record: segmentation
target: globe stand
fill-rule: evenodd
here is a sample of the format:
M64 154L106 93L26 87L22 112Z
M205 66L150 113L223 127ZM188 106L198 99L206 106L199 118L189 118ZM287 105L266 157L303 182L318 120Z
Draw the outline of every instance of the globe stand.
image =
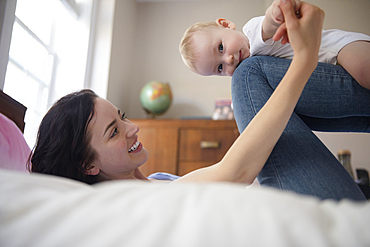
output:
M147 116L147 118L151 119L155 119L156 115L154 114L150 111L144 108L143 109L145 112Z

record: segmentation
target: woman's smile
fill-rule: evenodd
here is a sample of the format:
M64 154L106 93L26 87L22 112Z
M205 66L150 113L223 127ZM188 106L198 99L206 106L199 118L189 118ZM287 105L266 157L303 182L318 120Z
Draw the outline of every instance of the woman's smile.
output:
M140 152L142 148L142 144L137 140L136 141L130 148L128 152L131 153L135 153Z

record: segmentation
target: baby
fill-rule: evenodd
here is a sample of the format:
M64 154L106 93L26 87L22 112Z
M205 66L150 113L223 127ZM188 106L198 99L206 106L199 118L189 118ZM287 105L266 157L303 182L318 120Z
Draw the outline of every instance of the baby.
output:
M291 59L293 58L293 50L289 43L284 21L284 17L279 6L281 0L275 0L266 11L265 16L256 17L247 22L243 29L243 33L235 30L235 24L229 20L220 18L213 22L202 22L196 23L187 29L183 36L179 46L181 55L184 62L191 70L198 74L207 76L209 75L232 76L234 71L241 61L251 56L264 55L274 56ZM321 45L319 53L319 62L342 65L360 85L370 89L370 36L363 34L333 29L331 30L323 30ZM301 5L300 0L292 0L295 6L297 16L300 16L299 12Z

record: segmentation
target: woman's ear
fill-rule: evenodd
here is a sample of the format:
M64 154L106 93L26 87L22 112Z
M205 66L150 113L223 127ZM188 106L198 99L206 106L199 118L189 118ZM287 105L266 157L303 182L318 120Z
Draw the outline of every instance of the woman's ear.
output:
M235 30L236 26L232 21L222 18L219 18L215 21L217 25L225 28L229 28Z
M85 174L90 175L98 175L100 171L101 170L97 167L93 165L92 165L86 170Z

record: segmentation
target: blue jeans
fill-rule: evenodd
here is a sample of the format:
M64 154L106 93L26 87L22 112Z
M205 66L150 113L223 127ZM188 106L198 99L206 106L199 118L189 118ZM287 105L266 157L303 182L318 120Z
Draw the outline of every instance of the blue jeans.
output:
M264 167L258 176L259 183L263 186L269 186L288 191L292 191L302 194L315 196L322 199L329 199L340 200L346 198L354 200L365 200L364 195L351 177L336 158L316 136L311 130L335 131L370 132L370 91L360 86L341 66L319 63L309 80L291 118ZM234 72L232 80L232 94L235 117L240 132L242 132L252 119L258 112L269 98L285 74L290 64L291 60L267 56L246 58Z

